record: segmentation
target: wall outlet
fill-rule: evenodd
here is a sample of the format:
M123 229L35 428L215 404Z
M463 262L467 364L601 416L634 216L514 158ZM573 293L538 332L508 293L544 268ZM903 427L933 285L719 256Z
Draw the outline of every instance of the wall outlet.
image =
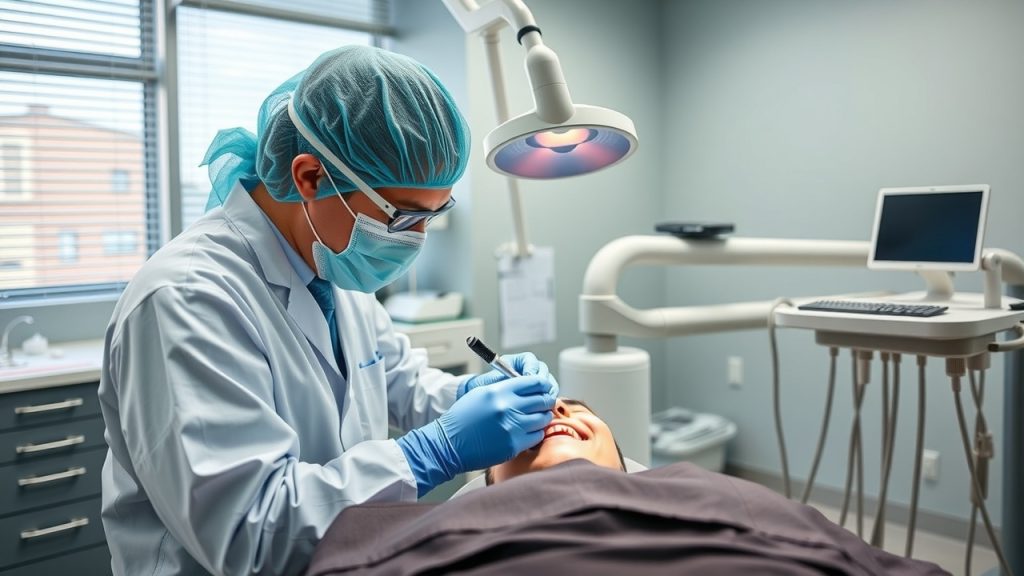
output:
M727 382L731 388L740 388L743 381L743 361L742 357L736 356L731 356L727 358Z
M938 480L939 470L939 463L940 453L934 450L929 450L925 449L922 454L922 464L921 473L924 480L932 482L936 482Z

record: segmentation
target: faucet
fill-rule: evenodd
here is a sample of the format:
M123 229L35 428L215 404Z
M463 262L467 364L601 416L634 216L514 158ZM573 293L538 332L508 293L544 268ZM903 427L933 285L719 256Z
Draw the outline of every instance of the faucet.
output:
M0 339L0 368L7 367L11 367L16 366L9 348L9 335L14 327L22 323L30 325L34 323L33 316L23 315L15 318L8 323L3 332L2 339Z

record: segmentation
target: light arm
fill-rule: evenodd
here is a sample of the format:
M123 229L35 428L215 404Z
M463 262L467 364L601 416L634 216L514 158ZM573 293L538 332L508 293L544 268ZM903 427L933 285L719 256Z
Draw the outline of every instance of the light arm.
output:
M536 26L532 14L521 0L497 0L488 2L481 6L474 0L442 0L446 7L465 32L472 33L499 29L506 24L513 26L517 31L526 26Z
M467 33L482 32L487 53L487 58L497 119L500 125L510 118L498 43L500 36L500 29L506 24L510 24L517 30L529 25L536 26L532 15L522 2L513 2L494 1L479 7L475 0L443 0L444 4L457 22ZM519 256L527 256L530 252L527 239L521 199L517 181L511 178L506 178L510 201L510 211L512 219L515 242L515 254Z
M505 23L510 24L518 41L527 51L525 66L533 93L536 115L542 120L551 124L560 124L570 119L575 112L559 60L555 52L544 44L540 31L529 8L520 0L495 0L480 6L473 0L442 0L452 15L467 33L482 31L488 42L488 51L495 44L498 32ZM496 98L504 99L504 86L498 68L491 62L492 77ZM504 123L508 118L507 108L504 113L499 112L499 123ZM489 59L495 58L489 52Z
M498 123L503 124L510 118L499 46L500 34L499 30L491 28L483 36L486 49L487 59L492 86L492 91ZM527 238L522 203L517 179L506 176L505 180L509 194L510 202L510 213L512 218L515 243L515 254L521 257L529 256L530 250Z

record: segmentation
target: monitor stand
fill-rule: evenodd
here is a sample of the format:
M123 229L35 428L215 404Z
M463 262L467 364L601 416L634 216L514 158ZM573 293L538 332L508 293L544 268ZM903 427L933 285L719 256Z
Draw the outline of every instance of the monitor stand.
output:
M952 299L954 292L954 286L952 277L952 273L946 271L928 270L921 270L916 272L926 281L926 294L922 300L926 302L947 302Z

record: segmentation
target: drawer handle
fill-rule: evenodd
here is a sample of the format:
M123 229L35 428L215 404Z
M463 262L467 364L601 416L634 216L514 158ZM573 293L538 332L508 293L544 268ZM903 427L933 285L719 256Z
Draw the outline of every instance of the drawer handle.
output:
M42 444L32 444L20 445L16 447L17 454L24 454L35 453L64 448L84 443L85 439L85 435L69 436L62 440L55 441Z
M85 467L70 468L65 471L42 476L36 476L21 478L17 479L19 487L39 485L72 478L79 476L85 475L87 471Z
M86 526L90 523L88 518L74 518L65 523L45 528L21 531L20 536L22 540L27 540L75 529Z
M57 411L66 410L83 405L83 398L74 398L60 402L48 404L28 406L23 406L15 407L14 411L16 415L30 414L34 414Z

